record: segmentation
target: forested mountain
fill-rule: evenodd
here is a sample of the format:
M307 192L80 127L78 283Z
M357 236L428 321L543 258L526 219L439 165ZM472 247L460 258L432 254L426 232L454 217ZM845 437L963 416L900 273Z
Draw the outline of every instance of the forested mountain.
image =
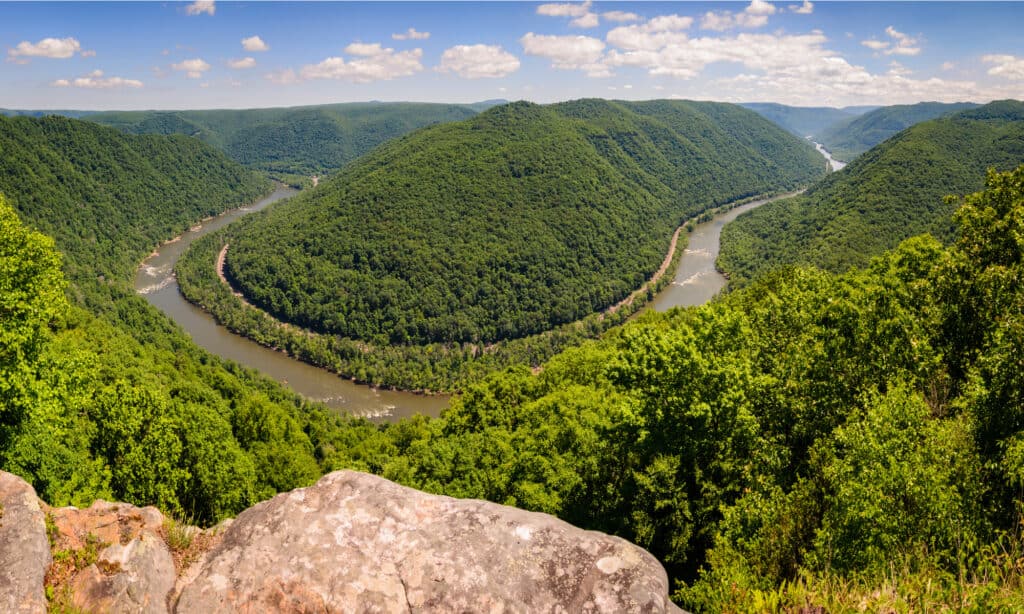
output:
M724 228L718 264L735 284L742 284L769 268L784 264L808 264L835 271L868 264L870 258L896 246L903 239L926 232L947 241L953 236L949 219L955 205L942 202L946 194L968 192L979 189L982 176L987 168L1006 170L1024 162L1024 102L1002 101L918 124L870 150L841 171L828 176L799 197L775 202L746 214Z
M682 605L695 612L831 611L1020 611L1024 606L1024 546L1020 531L1024 460L1024 373L1019 366L1024 337L1024 165L1011 174L989 176L987 192L968 197L957 215L962 233L948 249L931 237L914 237L861 270L838 277L812 269L785 269L700 308L647 314L595 342L564 352L534 374L523 368L496 375L468 389L442 419L423 426L414 436L404 430L405 454L385 460L379 451L385 440L367 441L354 454L379 460L373 470L407 484L459 497L477 497L553 513L577 525L617 533L651 550L686 587L677 594Z
M844 123L857 117L859 113L850 110L827 107L801 107L789 106L776 103L742 103L741 106L754 111L796 135L802 137L813 136L838 123Z
M58 248L70 256L65 263L73 277L105 276L126 279L139 257L158 243L183 231L188 224L232 206L250 202L269 189L269 182L225 158L221 152L186 137L132 136L82 121L55 116L38 119L22 117L0 119L0 192L6 195L24 219L43 232L57 238Z
M794 187L822 174L825 166L810 146L749 111L725 104L658 101L635 103L583 100L548 106L520 103L497 107L467 121L436 126L384 145L309 193L232 226L223 239L230 242L226 272L250 300L281 319L323 332L379 343L490 342L537 333L599 311L628 295L660 266L675 227L706 208L764 192Z
M88 115L87 120L105 124L130 133L183 134L195 137L224 151L231 158L251 168L267 171L276 177L292 179L292 175L310 176L336 170L385 141L427 125L466 119L489 105L481 102L480 107L446 104L369 102L300 107L238 110L106 112Z
M81 118L96 113L95 111L72 110L27 110L5 109L0 108L0 115L12 117L18 116L39 117L44 117L50 115L57 115L72 118Z
M836 159L849 162L857 156L901 131L918 123L978 106L973 103L951 103L924 102L911 105L898 105L882 107L831 125L820 131L813 133L816 141L822 143Z
M95 124L59 117L38 118L0 118L0 326L0 467L25 477L54 505L88 505L95 497L156 504L171 513L208 523L235 513L277 491L311 483L321 472L320 463L348 438L374 429L361 421L350 423L298 398L275 383L212 356L195 346L176 326L132 290L130 281L136 266L157 243L170 238L208 214L252 201L269 187L269 183L205 144L182 136L131 136ZM53 234L61 259L50 240L25 225Z

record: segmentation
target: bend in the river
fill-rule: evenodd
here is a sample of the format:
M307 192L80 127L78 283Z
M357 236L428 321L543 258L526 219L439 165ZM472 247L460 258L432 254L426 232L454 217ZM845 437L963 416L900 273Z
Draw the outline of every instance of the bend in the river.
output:
M327 370L307 364L235 333L218 324L210 314L189 302L182 296L173 272L175 264L195 239L224 227L241 217L295 194L295 190L279 186L272 194L249 206L231 210L206 221L159 248L141 264L135 278L135 289L180 325L198 345L217 355L254 369L290 387L301 395L347 413L389 421L416 414L437 416L450 400L446 395L426 396L410 392L379 390L353 382ZM714 267L719 250L719 239L722 227L744 212L787 195L750 202L725 212L704 223L697 224L688 237L688 244L680 260L674 281L656 296L648 306L660 312L678 306L699 305L709 300L723 288L728 281ZM814 143L836 171L844 164L833 160L821 146Z

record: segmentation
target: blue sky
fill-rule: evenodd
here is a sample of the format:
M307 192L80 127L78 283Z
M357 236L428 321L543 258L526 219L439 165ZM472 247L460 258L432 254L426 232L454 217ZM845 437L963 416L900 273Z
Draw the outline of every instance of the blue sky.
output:
M754 1L750 2L599 2L587 3L475 2L278 3L272 2L0 3L0 107L66 109L243 108L374 100L465 102L501 98L548 102L584 97L635 99L680 98L834 106L1012 98L1024 99L1024 3Z

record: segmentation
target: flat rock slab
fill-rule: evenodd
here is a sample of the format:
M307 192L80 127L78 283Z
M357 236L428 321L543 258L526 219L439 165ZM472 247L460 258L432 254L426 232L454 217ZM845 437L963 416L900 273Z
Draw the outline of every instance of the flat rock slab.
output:
M343 470L323 477L316 485L277 496L242 513L226 531L220 544L207 554L195 579L180 591L176 612L276 611L287 612L675 612L679 609L667 599L668 583L665 571L653 556L629 542L600 533L581 530L551 516L475 500L460 500L427 494L366 474Z
M0 471L0 612L11 613L45 613L48 605L44 590L45 575L51 563L51 554L45 526L45 517L33 488L18 476Z

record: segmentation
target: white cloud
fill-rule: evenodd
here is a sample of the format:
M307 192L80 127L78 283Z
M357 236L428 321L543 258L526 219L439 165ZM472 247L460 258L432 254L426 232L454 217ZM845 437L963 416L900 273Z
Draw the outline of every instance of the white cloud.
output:
M257 35L248 37L241 40L241 44L246 51L253 52L264 52L269 50L271 48Z
M345 47L344 52L348 54L367 57L385 54L395 51L390 48L383 48L380 43L366 43L354 42Z
M608 21L619 22L627 22L640 20L640 17L636 13L620 11L609 11L601 13L601 17Z
M264 75L264 78L277 84L282 85L288 85L300 82L301 80L297 74L293 69L288 69L271 72Z
M590 12L592 2L590 0L580 3L543 4L538 7L536 12L540 15L562 17L581 17Z
M587 13L570 21L570 26L585 29L593 28L599 26L599 16L595 13Z
M1015 56L1006 54L990 54L982 57L982 62L995 65L987 71L989 75L1001 77L1011 80L1024 80L1024 58L1019 58Z
M196 1L188 5L185 10L187 15L198 15L204 13L211 15L211 16L215 14L215 4L214 0L196 0Z
M643 24L617 27L608 32L606 39L609 43L619 48L634 51L653 50L662 48L669 44L684 42L689 38L679 30L685 30L692 26L693 18L674 15L667 15L654 18Z
M946 61L948 62L944 62L941 66L941 69L945 71L950 71L954 69L956 65L952 62Z
M197 79L202 78L204 72L208 71L211 67L209 64L200 58L196 58L183 61L179 63L172 64L172 69L176 71L186 72L187 78Z
M396 33L391 35L391 38L395 40L427 40L430 36L430 32L420 32L411 27L404 33Z
M464 78L470 79L503 77L518 70L521 62L515 56L503 50L501 46L477 44L478 45L458 45L445 50L442 55L441 63L436 69L441 72L453 72Z
M585 70L589 76L598 77L611 76L610 68L601 61L605 43L596 38L579 35L538 35L530 32L519 39L524 48L524 52L528 55L544 57L552 61L553 67L557 69L578 69Z
M769 17L777 12L775 5L764 0L752 0L742 13L734 13L730 11L713 12L709 11L702 17L701 28L706 30L721 31L737 28L755 29L766 25Z
M912 74L912 71L904 66L904 65L897 61L893 61L889 64L890 68L887 74L891 75L902 76L906 76Z
M35 43L27 41L22 41L14 48L8 48L8 58L25 57L43 57L55 59L66 59L81 51L81 46L78 40L72 37L62 38L45 38Z
M877 39L870 39L868 40L861 41L862 45L877 51L888 48L889 44L888 42L876 40Z
M538 6L536 13L540 15L560 17L572 17L569 26L585 29L599 26L599 18L598 14L591 12L592 1L588 0L586 2L578 3L565 3L545 4Z
M58 79L50 84L55 87L74 87L92 89L131 88L143 88L143 82L133 79L127 79L120 77L104 77L103 70L95 70L85 76L76 78L72 80L64 79Z
M887 55L893 54L914 56L919 54L921 50L917 45L919 40L896 30L892 26L888 26L885 31L895 41L895 45L883 52Z
M639 36L637 31L624 26L609 32L608 43L613 46L602 58L610 67L629 66L645 69L650 75L690 79L699 76L709 64L730 63L740 66L744 73L702 87L703 95L738 100L773 100L789 104L852 104L878 101L888 104L934 100L950 101L982 98L974 82L937 79L913 79L901 64L892 63L887 72L880 74L871 73L863 67L851 64L837 53L826 48L827 38L820 30L798 35L742 33L731 36L689 38L684 32L671 32L672 36Z
M789 11L799 14L812 14L814 5L810 0L803 0L803 3L800 5L789 5Z
M341 57L330 57L317 64L305 65L298 74L303 79L324 79L345 80L357 83L365 83L381 80L389 80L412 75L423 70L421 61L422 49L417 48L412 50L397 52L391 48L384 48L379 44L352 43L345 48L345 52L358 58L348 61ZM284 73L283 80L294 78Z
M80 56L84 58L96 57L96 51L92 50L86 50L81 52L80 51Z
M229 60L227 63L230 68L235 69L247 69L252 68L256 66L256 60L252 57L245 57L245 58L234 60L236 59Z

